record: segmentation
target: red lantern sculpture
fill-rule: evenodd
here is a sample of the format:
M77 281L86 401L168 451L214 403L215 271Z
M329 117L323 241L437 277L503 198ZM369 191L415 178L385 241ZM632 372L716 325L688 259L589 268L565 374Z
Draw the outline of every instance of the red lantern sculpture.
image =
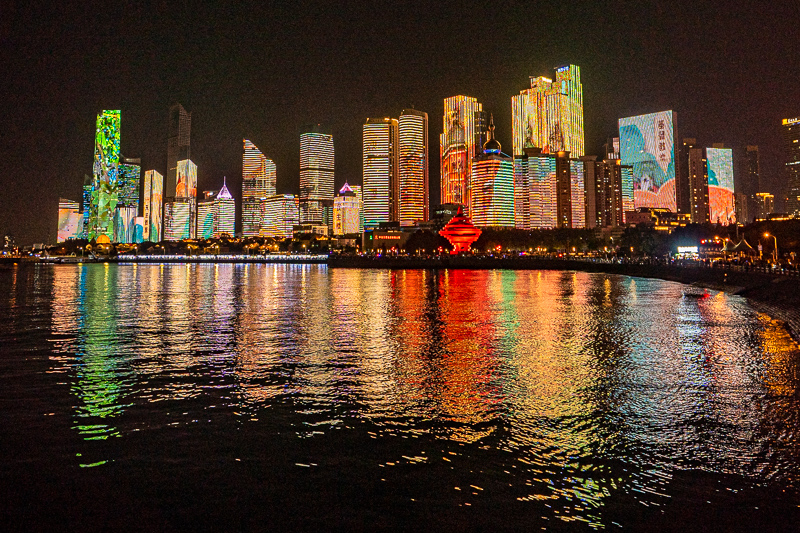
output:
M451 254L454 255L463 252L469 251L471 244L475 242L481 234L481 230L477 229L472 223L468 217L463 214L462 207L459 206L457 213L445 226L439 233L448 240L453 247Z

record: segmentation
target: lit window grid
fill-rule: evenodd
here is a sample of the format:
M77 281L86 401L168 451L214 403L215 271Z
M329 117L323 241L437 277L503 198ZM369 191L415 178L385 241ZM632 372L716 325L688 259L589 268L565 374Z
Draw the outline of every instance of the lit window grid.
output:
M514 198L514 174L513 163L510 159L493 158L480 159L473 162L471 172L472 177L470 186L471 196L470 203L472 210L471 220L477 227L515 227Z
M357 196L337 196L334 200L333 235L342 235L359 233L360 215L359 200Z
M293 235L293 226L299 224L299 217L298 198L293 195L275 195L262 200L263 208L263 225L261 231L261 235L265 237L280 238L291 238Z
M327 134L309 132L301 134L300 143L300 200L332 200L334 196L334 183L335 157L333 137Z
M398 168L398 162L395 151L397 144L397 120L391 119L385 122L363 124L363 191L364 223L365 227L376 227L379 223L392 221L395 215L395 208L396 192Z
M138 214L138 209L140 204L139 191L141 172L141 168L138 164L124 163L119 164L119 194L118 201L126 205L132 205L136 207Z
M273 161L265 157L251 141L244 139L243 166L243 173L242 198L249 197L262 198L276 194L276 167Z
M572 228L584 228L586 225L585 209L586 209L585 189L584 162L577 160L570 160L570 173L571 199L572 219L571 217Z
M399 164L399 220L402 226L411 226L418 221L424 221L428 219L428 155L427 132L427 115L403 114L398 120Z
M476 98L459 95L444 99L443 132L440 136L441 201L441 203L456 203L464 205L467 215L469 211L469 187L471 168L470 163L482 147L475 147L475 116L476 112L482 111L482 104L478 103ZM459 122L463 125L464 133L463 145L450 145L452 138L451 132L454 118L458 118Z
M189 202L183 201L178 201L174 202L166 202L164 205L164 240L169 241L178 241L190 238L191 225L190 223L191 207Z

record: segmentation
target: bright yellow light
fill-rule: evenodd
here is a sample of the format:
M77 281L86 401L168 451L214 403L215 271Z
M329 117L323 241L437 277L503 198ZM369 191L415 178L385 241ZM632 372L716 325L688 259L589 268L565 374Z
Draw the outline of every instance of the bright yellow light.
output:
M765 233L764 236L765 237L769 237L770 235L769 233Z

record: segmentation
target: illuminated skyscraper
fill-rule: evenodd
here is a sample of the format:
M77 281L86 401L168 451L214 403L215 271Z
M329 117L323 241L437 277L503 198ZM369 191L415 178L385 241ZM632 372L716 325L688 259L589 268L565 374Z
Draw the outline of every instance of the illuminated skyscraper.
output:
M590 228L616 227L623 226L625 222L625 213L633 210L632 168L626 165L622 165L619 159L596 161L594 156L589 157L585 156L580 158L584 165L586 214L585 227Z
M198 203L198 237L203 239L216 238L220 238L224 233L233 238L235 231L235 203L233 198L228 189L224 180L222 188L218 191L205 191L203 200Z
M253 143L246 139L244 140L242 196L242 233L244 237L258 236L263 224L263 200L268 197L276 195L276 167L273 161L266 158Z
M689 162L690 154L690 150L697 147L697 142L695 138L684 138L680 146L676 148L676 154L677 162L675 166L676 202L676 208L678 213L691 214L694 201L690 175L690 167Z
M340 190L338 194L334 199L333 222L333 235L342 235L359 233L360 207L360 199L346 181L344 185Z
M143 239L153 242L160 242L162 235L163 181L163 176L155 170L150 170L145 172L143 196L143 201L144 208L143 213L145 220L143 235Z
M190 238L192 206L188 198L174 198L164 202L164 236L163 240L170 241L178 241L184 239Z
M520 229L573 228L583 228L586 223L585 177L584 161L571 159L569 152L559 152L552 154L543 154L536 148L527 148L525 154L514 158L515 188L515 226Z
M138 212L140 204L139 194L141 173L141 159L137 158L128 158L122 157L119 166L119 202L129 206L134 206Z
M469 189L471 173L471 162L481 149L484 132L481 127L484 118L482 106L476 98L459 95L444 99L443 132L440 136L441 199L440 203L455 203L465 206L465 215L469 216Z
M332 206L334 195L334 139L318 125L305 128L305 132L300 135L300 193L299 197L300 215L300 222L314 224L328 224L328 215Z
M755 193L754 198L756 207L755 212L755 218L759 220L766 220L767 216L774 212L774 195L761 192L763 193Z
M398 120L389 118L368 119L363 127L363 178L364 226L374 228L383 222L398 221L399 178L398 143Z
M663 111L655 113L619 119L620 147L620 156L622 163L633 167L634 185L634 200L636 208L643 207L664 208L676 213L676 167L674 139L676 130L676 114L671 111Z
M736 221L735 204L735 191L733 167L733 149L724 148L722 144L716 144L711 148L706 148L708 187L709 218L712 223L726 225Z
M786 197L786 210L789 215L800 215L800 117L796 118L782 120L785 155L785 165L787 190Z
M491 116L488 128L488 138L483 147L482 153L472 160L469 206L470 204L472 212L471 220L476 226L515 227L515 209L514 170L513 159L501 152L501 144L494 138L494 124Z
M137 213L136 206L123 204L119 203L115 209L114 226L114 237L113 242L122 243L134 243L135 221Z
M69 239L75 239L80 238L83 230L83 215L81 211L79 203L68 199L61 198L59 201L57 242L63 242Z
M705 223L709 222L709 203L708 184L707 163L705 149L701 148L691 147L688 151L688 178L691 202L690 207L691 223Z
M358 232L363 234L364 230L364 205L363 200L362 185L351 185L350 187L355 194L358 202L359 215Z
M748 194L754 194L762 189L760 177L760 165L759 146L749 145L745 149L745 166L746 182L743 193Z
M81 238L88 240L90 214L91 210L93 183L93 178L87 175L84 175L84 181L82 195L82 205L83 221L82 225Z
M176 201L186 201L189 205L190 210L189 217L189 234L183 238L196 238L197 198L197 166L189 159L178 162L177 168Z
M402 226L412 226L415 222L429 220L429 160L428 137L428 118L427 113L411 109L404 109L398 120L399 160L399 220Z
M167 171L165 187L166 196L179 196L176 191L177 183L178 161L187 160L191 158L190 149L191 114L184 109L181 104L177 103L170 107L169 112L168 144L167 155L168 159L167 164Z
M110 240L114 240L114 215L119 196L118 173L120 154L120 136L121 114L119 110L106 110L97 116L93 176L89 219L88 238L93 239L103 235L107 236Z
M282 194L268 197L263 200L263 213L264 211L263 224L260 234L265 237L282 238L291 238L293 234L293 227L299 224L299 215L298 198L290 194Z
M567 65L557 68L555 81L545 77L530 77L531 87L512 97L512 107L514 150L514 155L523 155L526 148L540 148L542 153L569 152L575 157L584 156L584 123L582 86L579 67L575 65Z

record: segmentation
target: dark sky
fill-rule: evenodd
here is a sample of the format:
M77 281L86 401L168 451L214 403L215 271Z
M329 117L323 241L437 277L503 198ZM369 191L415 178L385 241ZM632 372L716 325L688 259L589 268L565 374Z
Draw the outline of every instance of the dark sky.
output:
M672 108L678 115L678 135L696 137L701 144L724 142L728 148L757 143L762 151L762 175L770 192L782 190L780 119L800 115L800 6L797 1L747 2L618 1L614 2L457 2L236 2L236 6L210 7L211 2L176 0L161 2L64 2L65 6L16 0L1 0L0 19L0 234L13 233L21 243L55 242L58 197L80 200L82 175L91 173L95 116L101 109L122 109L122 152L128 157L141 157L144 169L166 170L167 107L176 100L192 113L192 159L199 165L199 189L218 188L224 175L234 196L240 197L242 138L249 138L277 163L278 192L297 192L299 175L299 127L319 122L331 126L336 144L336 182L361 183L361 126L368 116L397 116L403 108L413 106L429 113L432 201L438 201L438 136L442 127L442 99L459 93L474 96L495 116L498 140L511 152L510 97L529 85L529 75L553 76L554 67L570 62L582 67L587 153L599 153L606 137L616 135L617 118Z

